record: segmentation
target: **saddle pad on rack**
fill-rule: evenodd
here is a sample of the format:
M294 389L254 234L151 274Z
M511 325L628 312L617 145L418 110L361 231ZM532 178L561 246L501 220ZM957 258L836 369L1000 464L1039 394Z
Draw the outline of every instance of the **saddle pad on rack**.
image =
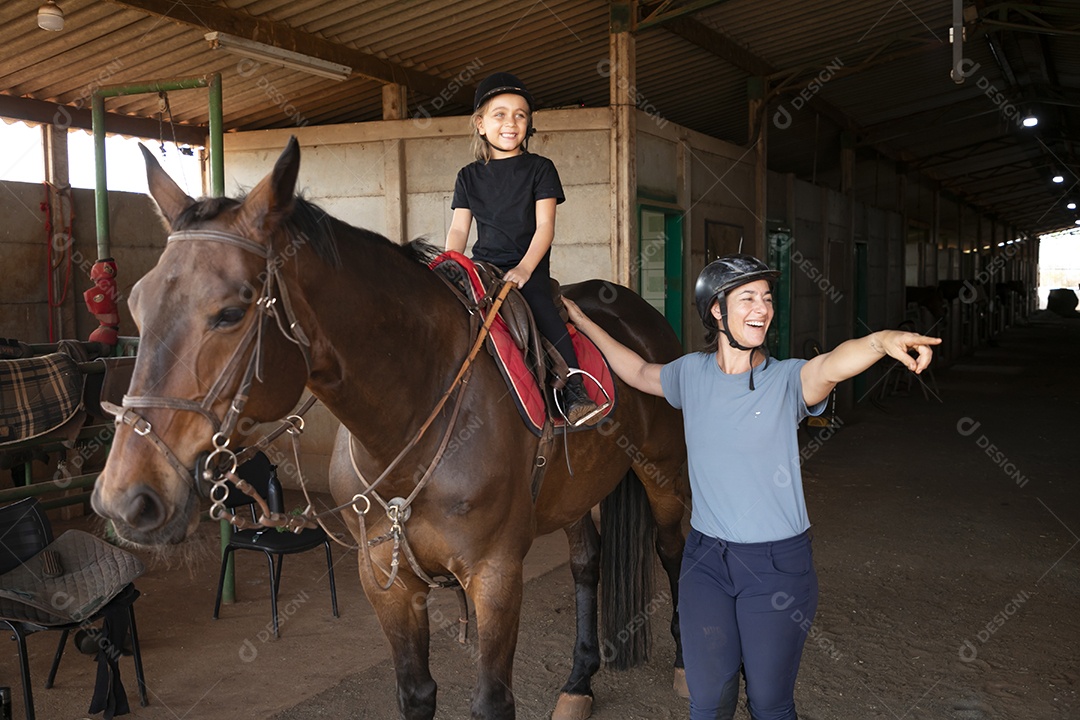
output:
M515 343L506 324L501 317L497 317L490 328L488 344L526 425L537 436L541 435L547 414L545 402L535 377L527 365L524 355ZM615 389L613 376L602 354L590 340L568 323L567 328L582 369L597 379L611 398L611 405L604 410L603 416L611 413L615 405ZM449 251L441 254L429 264L434 271L446 262L458 265L468 278L467 287L460 288L475 302L484 297L486 293L473 261L460 253ZM600 405L605 401L603 393L592 381L585 379L585 386L590 397ZM556 429L583 430L589 427L567 428L563 418L557 417L552 419Z
M84 378L75 360L66 353L54 353L43 356L0 361L0 446L43 436L65 425L80 413ZM69 441L79 431L75 427Z
M84 620L99 610L130 583L144 573L144 566L139 558L88 533L72 529L64 533L38 555L0 576L0 617L46 626L63 625ZM40 560L47 550L58 554L62 573L57 577L45 577Z

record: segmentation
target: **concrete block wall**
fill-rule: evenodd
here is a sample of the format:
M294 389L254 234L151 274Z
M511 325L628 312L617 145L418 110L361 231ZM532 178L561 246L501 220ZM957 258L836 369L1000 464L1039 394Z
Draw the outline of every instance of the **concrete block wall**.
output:
M45 235L45 214L39 209L45 195L41 185L31 183L1 182L0 192L5 198L5 221L0 228L0 253L7 267L14 269L0 286L0 336L32 343L48 343L48 280L46 271L48 242ZM118 262L119 309L122 335L136 335L136 330L125 301L134 283L155 265L165 244L166 231L152 199L141 193L110 192L111 254ZM85 340L98 324L85 307L81 294L91 286L89 272L97 257L94 192L87 189L73 189L74 223L70 241L60 232L52 240L55 258L71 246L71 279L63 305L75 323L68 327L63 337Z

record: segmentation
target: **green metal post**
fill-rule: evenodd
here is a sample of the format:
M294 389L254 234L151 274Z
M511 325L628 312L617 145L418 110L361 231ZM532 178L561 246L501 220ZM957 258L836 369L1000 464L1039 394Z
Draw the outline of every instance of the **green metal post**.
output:
M92 96L92 122L94 142L95 164L95 200L97 251L98 259L110 257L110 230L109 207L107 190L105 144L105 124L104 97L95 92Z
M210 77L209 92L209 139L211 192L213 196L220 197L224 195L224 185L223 128L223 104L221 74L217 73Z
M205 87L210 88L211 156L212 182L221 186L214 194L221 195L224 191L222 144L222 99L220 74L195 78L125 85L104 86L94 91L91 98L96 170L95 194L98 258L110 257L110 234L105 151L105 121L104 98L111 97L164 92ZM215 125L217 138L215 143Z
M235 552L229 559L226 568L225 574L222 585L221 601L225 604L232 604L235 600L235 591L234 568ZM232 527L228 520L222 519L220 522L220 533L221 551L223 555L226 548L231 539Z

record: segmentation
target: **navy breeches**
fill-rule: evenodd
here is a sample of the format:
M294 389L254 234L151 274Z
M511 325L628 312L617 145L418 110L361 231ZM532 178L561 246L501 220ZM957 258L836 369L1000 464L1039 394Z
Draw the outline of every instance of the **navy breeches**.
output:
M781 541L764 543L730 543L691 530L684 549L679 600L680 624L687 680L691 697L691 720L728 720L734 713L738 692L739 666L743 666L749 709L753 720L796 720L793 692L804 644L817 607L818 585L813 563L809 532Z

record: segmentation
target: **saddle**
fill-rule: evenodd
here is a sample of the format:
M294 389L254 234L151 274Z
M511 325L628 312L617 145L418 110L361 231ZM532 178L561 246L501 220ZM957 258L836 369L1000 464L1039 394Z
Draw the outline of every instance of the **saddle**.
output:
M24 357L0 358L0 468L10 467L36 457L48 447L72 448L92 424L112 424L112 418L100 406L102 399L119 403L130 384L135 357L93 357L99 350L98 344L63 340L54 348L58 351L33 357L31 346L10 341L3 346L27 352Z
M542 435L545 422L550 418L556 428L574 431L588 428L568 428L555 404L553 390L563 388L568 377L568 368L561 355L539 332L527 303L515 287L507 296L486 340L486 345L505 379L526 424L535 435ZM460 253L451 251L440 254L429 266L452 287L469 308L477 307L495 294L491 289L502 279L502 270L483 262L475 262ZM599 403L611 398L611 403L604 413L605 417L614 409L615 391L613 376L602 355L587 337L568 324L568 330L582 368L598 380L603 390L587 382L587 392ZM561 301L561 287L553 279L552 294L562 319L567 323L568 317Z

